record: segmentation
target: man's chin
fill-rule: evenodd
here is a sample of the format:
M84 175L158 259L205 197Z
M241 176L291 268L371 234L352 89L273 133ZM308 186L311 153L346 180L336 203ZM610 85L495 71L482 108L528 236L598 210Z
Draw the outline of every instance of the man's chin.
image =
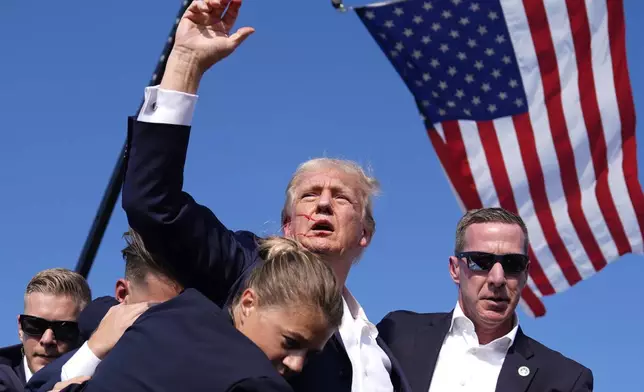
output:
M326 254L335 253L336 251L334 243L327 238L323 237L301 237L300 241L307 249L315 253L324 255Z

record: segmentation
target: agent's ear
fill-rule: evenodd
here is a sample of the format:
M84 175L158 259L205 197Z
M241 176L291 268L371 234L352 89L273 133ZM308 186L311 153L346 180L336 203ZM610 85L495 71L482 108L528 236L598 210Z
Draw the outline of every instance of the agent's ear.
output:
M242 318L246 319L252 315L256 311L257 305L257 299L256 292L251 288L247 288L242 294L239 303L239 312Z
M361 237L359 241L359 245L364 248L365 248L370 244L373 234L374 233L369 232L365 229L363 229Z
M455 256L450 256L449 259L449 270L450 276L454 283L458 285L460 284L460 266L459 259Z
M129 297L130 291L130 282L127 280L122 278L117 280L115 287L115 297L119 303L126 303Z
M20 342L24 344L24 333L22 330L22 328L19 320L20 316L17 316L18 332Z

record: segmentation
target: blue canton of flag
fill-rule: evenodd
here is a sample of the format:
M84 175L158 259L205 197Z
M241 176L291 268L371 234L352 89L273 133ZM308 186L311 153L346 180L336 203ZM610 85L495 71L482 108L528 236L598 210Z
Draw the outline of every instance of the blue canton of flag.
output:
M499 1L436 0L432 1L408 0L359 8L355 11L407 85L416 100L422 114L429 123L436 123L448 120L490 120L525 112L529 109L514 50Z

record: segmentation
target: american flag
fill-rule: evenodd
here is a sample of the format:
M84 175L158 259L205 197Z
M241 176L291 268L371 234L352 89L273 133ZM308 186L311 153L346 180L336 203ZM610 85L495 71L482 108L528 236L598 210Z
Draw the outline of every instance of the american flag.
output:
M523 309L536 317L546 313L541 297L561 292L596 273L625 253L643 253L644 199L637 173L634 107L626 62L623 0L409 0L376 4L355 8L357 14L412 93L426 126L427 133L463 209L499 206L517 213L525 220L529 231L531 268L528 283L522 295Z

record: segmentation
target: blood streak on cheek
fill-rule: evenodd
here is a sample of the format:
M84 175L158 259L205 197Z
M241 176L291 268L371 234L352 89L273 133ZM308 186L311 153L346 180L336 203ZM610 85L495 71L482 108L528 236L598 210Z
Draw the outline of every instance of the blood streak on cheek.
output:
M316 222L317 220L310 215L306 214L296 214L296 217L303 217L312 222ZM306 233L297 233L296 236L308 237L312 237L313 236Z

